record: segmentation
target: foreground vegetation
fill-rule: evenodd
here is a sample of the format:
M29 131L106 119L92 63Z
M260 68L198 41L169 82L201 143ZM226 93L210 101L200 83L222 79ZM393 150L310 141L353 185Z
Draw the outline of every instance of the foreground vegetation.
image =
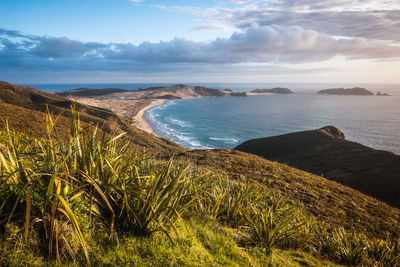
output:
M78 118L74 113L67 142L57 134L57 119L47 116L47 138L35 139L13 131L7 125L0 134L0 264L5 265L52 265L56 263L86 265L184 265L188 266L213 265L333 265L337 264L354 265L395 266L400 264L400 243L398 239L371 239L362 234L350 232L340 227L334 227L314 218L300 208L288 203L279 195L269 190L267 186L256 182L234 180L227 176L177 160L162 160L140 154L132 150L124 135L110 137L95 130L82 129Z

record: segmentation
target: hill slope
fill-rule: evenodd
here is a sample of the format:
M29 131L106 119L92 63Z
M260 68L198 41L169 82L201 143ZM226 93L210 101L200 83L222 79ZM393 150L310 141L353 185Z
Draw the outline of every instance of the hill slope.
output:
M153 150L156 152L177 153L185 150L181 146L169 141L146 133L132 126L125 120L121 118L114 113L106 109L81 104L64 97L34 89L29 87L19 86L4 82L0 82L0 116L3 121L7 119L11 127L37 137L43 136L46 132L45 121L45 116L47 109L55 115L60 115L58 131L64 137L69 131L69 127L71 115L71 106L75 106L76 111L79 112L80 120L87 125L99 125L100 129L110 134L126 132L133 136L133 142L139 146Z
M0 174L6 182L0 183L0 203L4 203L0 217L0 265L85 265L135 265L224 266L228 265L249 266L291 265L334 266L333 261L338 264L373 266L399 266L399 210L348 187L318 176L250 154L226 149L185 151L175 156L174 162L167 160L171 157L164 152L165 157L141 156L129 149L129 140L109 137L102 139L85 130L72 133L65 143L51 135L46 138L35 139L26 135L0 130ZM2 94L6 101L18 104L0 102L0 112L6 112L9 120L22 120L21 131L40 128L33 120L43 121L44 113L35 109L41 109L40 103L51 103L50 109L59 111L56 100L30 88L20 88L7 84ZM152 136L141 135L133 130L127 133L134 140L143 139L141 146L157 141L165 145L165 140ZM335 139L344 140L344 136L337 128L329 127L316 131ZM24 104L13 98L13 92L26 98ZM60 118L62 123L70 121L66 110ZM61 124L61 129L68 129L68 125ZM92 108L83 104L81 110Z
M123 89L117 88L108 88L100 89L82 88L78 88L76 89L58 92L54 93L60 96L68 97L71 96L75 97L76 96L81 97L85 97L100 96L107 95L115 93L129 92L130 90Z
M357 143L345 140L344 134L337 128L330 126L315 130L292 133L278 136L256 139L247 141L236 147L237 150L258 155L271 160L282 162L294 167L316 174L321 175L353 188L397 207L400 207L400 168L400 156L386 151L376 150Z
M178 158L195 163L198 166L209 168L227 175L236 180L243 181L250 181L263 185L282 196L287 200L303 208L310 214L332 226L343 226L347 229L357 232L361 232L371 237L387 237L387 234L396 236L399 234L400 210L334 181L296 169L287 165L267 160L258 156L234 150L224 149L215 149L213 150L198 150L190 151L180 154Z

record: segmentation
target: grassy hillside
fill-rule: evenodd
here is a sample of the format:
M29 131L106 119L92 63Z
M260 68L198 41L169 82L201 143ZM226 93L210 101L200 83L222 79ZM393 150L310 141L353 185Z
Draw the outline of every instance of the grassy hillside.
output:
M0 123L0 128L4 126L4 122L7 120L11 127L18 130L26 133L30 136L38 137L42 137L46 135L46 113L48 111L55 115L59 115L57 126L58 133L62 137L68 136L70 129L69 125L72 116L71 111L71 106L74 106L75 110L79 112L80 119L83 127L92 128L97 125L99 126L99 131L103 131L107 134L126 132L134 145L138 145L148 153L155 154L172 154L184 151L184 148L168 140L156 137L131 126L128 122L118 116L109 110L83 105L66 98L53 94L41 91L28 87L19 86L0 81L0 119L3 123Z
M64 108L57 113L58 104L46 99L47 104L55 105L51 112L61 115L57 118L45 113L35 100L34 105L0 102L0 115L9 122L0 128L0 265L31 265L40 266L67 265L114 265L163 266L167 265L190 266L264 266L268 265L309 266L361 265L368 266L396 266L400 265L399 210L352 189L321 177L247 153L225 149L188 151L168 141L146 134L130 126L124 135L120 127L114 134L101 127L110 122L118 126L121 121L92 116L95 121L79 121L77 112ZM97 130L93 123L101 119L105 122ZM155 154L143 153L143 148L152 149ZM91 116L83 111L92 107L82 106L83 116ZM26 93L32 90L10 86Z
M267 160L258 156L228 149L216 149L214 150L195 150L180 154L178 158L211 169L215 172L224 174L238 181L245 181L265 187L268 192L277 193L298 207L302 208L309 214L333 226L344 226L347 230L360 232L372 237L388 238L393 237L399 238L400 220L400 214L399 210L373 198L365 195L358 191L316 175L311 174L280 163Z
M301 193L301 175L311 180L310 187L320 187L329 190L338 189L339 199L346 190L326 179L326 184L318 185L323 179L280 164L265 161L243 153L225 150L189 152L184 158L182 154L174 161L145 157L129 150L129 142L121 136L98 138L95 133L83 130L76 119L72 121L70 135L67 140L59 139L54 129L53 120L48 116L48 134L46 138L37 139L6 129L0 133L0 183L0 260L3 265L52 265L56 263L86 265L118 265L135 264L140 266L157 265L209 266L222 265L244 266L287 265L309 265L332 266L336 264L397 266L400 262L400 245L398 237L393 236L382 239L373 238L361 233L350 231L310 214L290 199L290 180L295 180ZM281 190L271 190L273 184L258 179L257 171L277 181L286 177L286 184L280 185ZM320 189L311 189L308 194L316 194ZM365 224L356 222L351 225L360 227ZM367 205L374 202L366 198ZM354 219L344 216L344 221ZM349 188L347 194L353 194Z

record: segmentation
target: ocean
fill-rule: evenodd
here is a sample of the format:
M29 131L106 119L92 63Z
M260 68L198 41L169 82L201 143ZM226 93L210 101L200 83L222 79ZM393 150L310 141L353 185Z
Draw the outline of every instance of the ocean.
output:
M199 85L221 89L228 88L238 91L249 91L256 88L287 87L296 92L292 95L282 95L272 94L243 97L209 97L179 100L169 100L164 105L155 107L146 111L144 115L157 134L191 149L200 148L232 148L249 139L278 135L298 131L314 129L329 125L334 125L343 131L347 139L375 148L394 152L400 155L400 86L396 85L332 84L298 84L222 83L195 83ZM96 88L119 88L135 90L152 86L167 86L172 84L167 83L147 84L39 84L27 85L45 91L57 91L73 89L81 87ZM375 92L380 91L392 94L388 97L360 96L318 95L316 90L337 87L361 86Z
M163 105L152 108L145 112L145 117L157 134L192 149L201 148L232 148L249 139L272 136L298 131L315 129L330 125L334 125L343 131L347 139L375 148L394 152L400 155L400 96L381 97L373 96L356 96L318 95L314 93L298 93L291 95L281 95L273 94L242 97L210 97L168 101Z

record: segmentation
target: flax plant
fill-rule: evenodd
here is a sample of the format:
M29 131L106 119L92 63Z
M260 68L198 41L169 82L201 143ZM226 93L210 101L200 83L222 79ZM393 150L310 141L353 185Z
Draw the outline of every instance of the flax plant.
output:
M111 236L116 235L115 230L123 232L130 231L135 234L148 236L157 231L162 231L168 236L171 227L175 229L175 221L192 203L192 199L189 185L191 178L186 175L187 168L175 168L171 161L161 169L150 171L143 175L136 164L142 159L130 150L129 143L122 134L111 137L103 133L99 136L97 127L84 129L80 124L79 116L72 107L72 119L69 139L65 140L58 135L56 126L58 117L47 114L47 138L33 139L25 143L26 139L6 127L5 135L6 139L5 148L0 149L0 225L18 222L23 219L23 240L27 244L30 231L35 224L42 225L47 239L47 250L50 256L60 259L60 238L64 240L65 246L70 247L64 235L57 229L66 220L78 238L89 266L89 249L80 225L84 219L89 218L89 223L105 224L109 227Z

